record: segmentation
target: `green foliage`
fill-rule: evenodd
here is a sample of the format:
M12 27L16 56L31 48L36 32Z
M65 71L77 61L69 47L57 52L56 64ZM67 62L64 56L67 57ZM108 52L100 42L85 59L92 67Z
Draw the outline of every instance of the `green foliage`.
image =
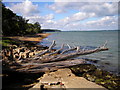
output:
M9 47L7 46L12 45L16 43L16 41L12 40L11 39L6 37L2 37L2 40L0 40L0 45L2 45L2 47Z
M32 34L41 33L41 27L39 23L37 22L33 24L30 23L28 24L27 33Z
M27 20L21 16L19 16L14 13L9 9L7 9L2 3L2 34L5 36L19 35L34 34L40 32L41 32L41 27L39 23L37 22L34 24L28 24L28 21L30 20Z

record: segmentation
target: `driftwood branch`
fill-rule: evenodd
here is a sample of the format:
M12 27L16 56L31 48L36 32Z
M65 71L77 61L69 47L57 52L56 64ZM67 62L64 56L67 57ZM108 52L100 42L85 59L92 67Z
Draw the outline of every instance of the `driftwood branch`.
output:
M53 41L49 48L46 50L36 55L39 56L44 55L45 54L49 52L50 52L51 49L56 45L54 39Z
M48 62L58 61L71 58L83 55L91 54L97 52L108 50L108 48L103 47L99 47L101 48L97 48L92 50L81 51L70 53L66 55L62 55L64 54L58 56L54 56L47 58L43 58L45 59L40 61L43 63Z
M47 55L48 56L55 54L59 52L64 49L64 44L62 44L61 48ZM46 56L45 55L45 57L46 57Z
M68 49L63 51L61 54L67 53L67 52L71 51L76 50L76 46L75 48Z
M75 51L79 52L80 48L81 47L77 47L77 50Z
M71 48L71 47L68 43L67 45L70 50Z
M17 69L17 71L21 72L25 72L28 71L26 72L36 73L41 72L52 71L62 68L73 66L81 64L85 64L85 60L81 59L77 59L75 60L71 59L71 60L62 61L58 62L46 63L41 64L37 63L29 63L25 64L19 69Z
M68 53L66 52L72 51L76 49L76 47L72 48L68 43L67 45L69 49L63 51L61 54Z
M55 45L55 41L54 39L50 47L49 48L50 51L56 44Z
M70 45L67 44L68 48L69 49L62 51L63 49L64 49L64 43L61 47L61 48L53 52L51 52L52 48L56 45L55 42L56 41L53 41L49 48L41 53L38 54L31 58L27 58L24 60L20 60L23 62L17 61L8 61L12 64L9 64L9 66L10 68L15 70L15 71L27 73L37 73L41 72L52 71L56 70L60 68L68 67L80 64L84 64L85 62L85 60L81 59L82 60L78 59L76 59L74 60L70 58L78 57L78 56L90 54L95 53L102 51L108 50L109 49L105 47L107 43L107 42L106 40L105 44L100 47L90 50L85 50L87 49L80 50L80 47L77 47L71 48ZM62 52L63 53L57 53L60 52L61 50ZM44 55L47 53L49 55ZM69 52L69 51L73 51L74 52ZM4 54L7 55L7 52ZM19 58L21 58L20 56ZM66 53L68 54L65 54Z

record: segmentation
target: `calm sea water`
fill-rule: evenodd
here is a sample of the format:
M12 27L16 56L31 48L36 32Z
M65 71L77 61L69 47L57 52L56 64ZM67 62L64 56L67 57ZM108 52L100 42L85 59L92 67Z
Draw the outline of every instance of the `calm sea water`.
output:
M94 63L97 67L114 73L118 73L118 51L119 53L118 48L119 48L118 45L118 31L76 31L72 32L68 31L70 32L52 32L52 34L43 40L41 44L48 46L50 45L53 40L55 40L57 45L56 46L55 48L60 48L60 47L64 42L64 44L68 44L72 46L81 46L83 48L88 49L92 49L99 46L103 45L107 39L108 44L107 45L107 46L109 49L110 50L101 52L88 55L80 56L78 57L81 58L87 58L92 60L96 60L97 62L98 63Z

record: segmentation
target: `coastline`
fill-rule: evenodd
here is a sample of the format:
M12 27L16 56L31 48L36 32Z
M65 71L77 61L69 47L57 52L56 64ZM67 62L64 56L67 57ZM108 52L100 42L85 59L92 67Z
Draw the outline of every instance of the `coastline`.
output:
M82 65L84 66L82 66L84 68L81 68L81 65L77 67L75 67L69 68L73 71L71 72L74 73L76 75L80 76L80 74L83 78L85 76L87 80L91 81L91 82L95 80L92 80L96 78L93 78L93 74L91 77L91 71L95 71L95 73L97 69L95 67L91 66L90 67L92 69L87 68L87 69L85 68L89 66ZM33 36L29 36L19 37L9 37L14 40L18 40L19 42L19 40L24 41L30 41L31 43L31 41L35 42L39 42L43 39L50 35L49 33L44 33L46 34L37 34ZM111 83L111 86L114 82L115 83L114 88L117 84L116 83L119 79L120 78L115 78L115 76L111 77L111 74L108 74L108 71L107 74L102 72L99 70L97 71L98 77L101 76L105 75L103 76L107 78L108 79L112 79L110 80L114 79L116 80L110 81L111 80L107 81L107 83ZM106 84L106 82L104 82L102 78L104 77L100 77L99 80L97 77L97 81L100 83L97 83L101 85L104 84ZM37 81L33 82L30 86L30 84L28 85L22 85L22 88L24 86L25 88L29 88L37 84L35 82ZM40 77L40 74L39 77L38 75L36 79L35 77L36 80L43 75L42 73ZM29 82L30 83L33 79L29 80L28 79L27 84ZM81 73L83 73L84 72L83 76ZM26 78L28 77L23 78L27 80ZM33 78L33 75L29 75L32 76ZM83 71L80 70L84 69L83 70ZM15 74L14 71L13 74ZM20 75L17 76L20 77ZM100 84L101 83L102 81L102 84ZM35 40L36 39L38 40Z
M87 49L92 49L101 45L107 40L108 41L107 46L109 49L109 50L104 52L104 50L102 53L98 53L84 56L80 56L79 58L85 58L89 60L93 60L90 63L93 61L93 62L96 61L94 64L98 66L99 68L103 69L112 73L119 74L118 67L118 40L117 35L119 34L115 31L113 31L107 32L109 31L97 32L99 31L93 32L73 32L67 31L69 32L63 32L55 33L52 35L48 37L48 39L49 40L48 42L53 42L51 41L54 40L58 43L57 44L58 47L55 48L60 48L63 43L66 44L68 44L72 46L76 45L77 46L81 46L81 49L85 47ZM47 46L51 45L49 44L51 43L47 43L47 41L48 40L43 40L46 42L44 43L43 41L43 45L46 44L47 44Z
M31 35L21 36L17 36L7 37L15 40L26 41L30 41L31 43L31 41L35 42L39 42L43 39L49 36L51 34L49 33L37 33L39 34Z
M5 67L3 64L2 69L2 72L0 76L2 77L2 88L5 89L13 88L13 89L17 88L16 89L18 88L27 90L37 82L38 82L37 78L38 78L44 74L45 73L35 74L25 74L25 75L21 73L16 72L7 70L6 64ZM37 47L41 49L47 49L45 48L44 47L39 45L40 46L35 45L38 43L43 39L49 36L51 34L47 33L39 33L34 35L18 36L2 36L1 44L2 46L2 50L7 49L8 51L10 47L14 47L14 46L19 48L20 47L25 47L29 48L30 47L32 48ZM2 58L2 53L1 56ZM3 63L3 61L1 62Z

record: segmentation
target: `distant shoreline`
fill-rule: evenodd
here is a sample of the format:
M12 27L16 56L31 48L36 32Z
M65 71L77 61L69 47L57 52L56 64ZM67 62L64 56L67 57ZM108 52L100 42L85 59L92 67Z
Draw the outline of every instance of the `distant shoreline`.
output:
M89 31L82 30L80 31L74 30L72 31L60 31L63 32L91 32L96 31L94 32L106 31L120 31L120 30L87 30Z

